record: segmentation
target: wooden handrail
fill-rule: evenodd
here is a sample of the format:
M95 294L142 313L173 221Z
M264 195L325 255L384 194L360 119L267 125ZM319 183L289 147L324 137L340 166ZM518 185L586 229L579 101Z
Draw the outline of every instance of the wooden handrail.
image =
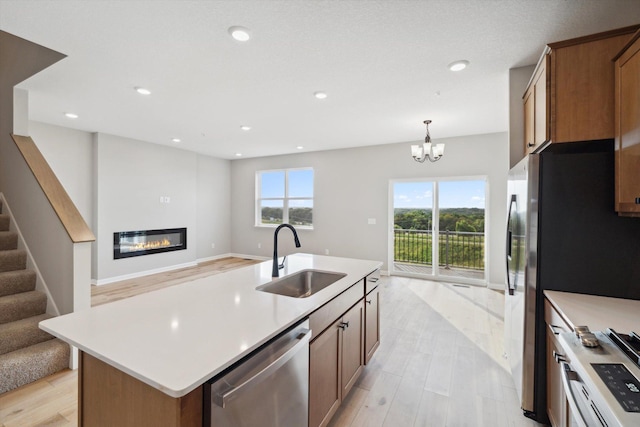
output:
M73 202L31 137L11 134L13 139L26 162L67 232L71 240L75 243L95 241L95 237Z

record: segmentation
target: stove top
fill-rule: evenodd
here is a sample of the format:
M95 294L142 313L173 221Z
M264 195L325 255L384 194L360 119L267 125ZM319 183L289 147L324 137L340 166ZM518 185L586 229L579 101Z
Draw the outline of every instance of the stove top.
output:
M640 337L635 333L623 334L610 329L590 333L596 340L597 346L589 345L573 332L559 334L559 344L566 357L567 367L576 372L578 382L572 382L575 386L574 398L578 401L583 395L587 396L585 412L597 412L597 417L605 426L614 427L640 426ZM601 425L594 421L592 425ZM591 427L591 421L586 424Z
M627 355L636 366L640 367L640 337L635 332L631 332L628 334L619 333L610 328L605 331L606 334L611 340L621 351Z

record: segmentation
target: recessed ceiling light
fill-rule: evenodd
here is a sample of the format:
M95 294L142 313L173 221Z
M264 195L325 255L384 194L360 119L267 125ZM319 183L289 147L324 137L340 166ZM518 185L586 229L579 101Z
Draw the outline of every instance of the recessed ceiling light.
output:
M318 91L314 93L314 96L318 99L323 99L327 98L327 94L326 93L321 91Z
M242 127L241 125L241 130L246 131L252 130L251 129L251 127L249 126L243 125Z
M233 26L228 29L229 34L236 40L242 42L248 41L251 37L251 33L250 32L247 28L239 26Z
M77 114L68 112L64 114L67 118L76 119L79 117Z
M242 155L242 153L236 153L235 156L237 157L241 157Z
M298 146L296 148L299 150L301 150L305 147L301 146Z
M172 138L172 140L171 141L175 143L180 143L181 141L181 139L177 138Z
M150 95L151 93L151 91L145 88L140 87L136 87L135 89L139 94L146 95Z
M465 60L461 60L459 61L455 61L448 65L448 68L452 71L460 71L464 69L469 65L469 61Z

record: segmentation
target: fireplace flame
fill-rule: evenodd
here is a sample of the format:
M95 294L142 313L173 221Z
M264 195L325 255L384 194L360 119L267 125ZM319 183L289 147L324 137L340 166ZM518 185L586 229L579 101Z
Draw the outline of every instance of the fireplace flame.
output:
M136 251L143 250L159 248L171 246L171 242L166 238L165 238L161 240L160 240L144 242L145 243L138 243L133 246L132 249Z

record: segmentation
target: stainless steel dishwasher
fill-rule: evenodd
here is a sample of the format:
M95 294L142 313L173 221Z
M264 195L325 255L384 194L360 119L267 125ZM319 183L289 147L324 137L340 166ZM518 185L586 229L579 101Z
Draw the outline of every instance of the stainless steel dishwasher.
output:
M310 337L309 322L305 320L283 333L228 371L209 381L205 387L204 425L219 427L257 427L308 426L309 364L309 341Z

